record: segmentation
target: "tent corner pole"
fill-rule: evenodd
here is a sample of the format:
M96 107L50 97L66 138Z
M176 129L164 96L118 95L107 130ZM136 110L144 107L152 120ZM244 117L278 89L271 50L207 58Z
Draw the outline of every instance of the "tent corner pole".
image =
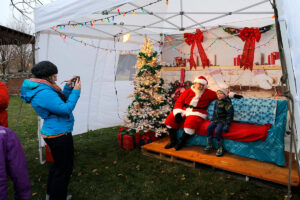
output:
M289 71L287 67L288 65L292 67L291 57L289 56L288 56L289 62L287 62L286 54L289 55L290 54L289 45L287 40L286 29L286 25L284 21L280 22L279 24L278 15L277 2L281 1L283 0L273 0L273 6L275 17L275 22L277 37L278 47L280 55L282 70L281 85L281 89L284 95L289 101L288 107L289 109L290 114L291 132L290 141L289 164L289 175L288 190L287 199L291 199L292 194L291 191L291 179L292 157L292 143L294 143L296 159L297 163L298 174L298 178L300 178L299 159L297 153L296 141L295 140L296 136L294 134L294 128L296 132L297 130L295 126L294 106L294 102L291 90L291 84L294 84L294 80L290 77L289 76ZM288 52L284 52L284 46L287 48ZM285 37L285 41L283 41L283 37ZM293 75L291 74L290 74L291 77ZM283 86L285 85L286 87Z

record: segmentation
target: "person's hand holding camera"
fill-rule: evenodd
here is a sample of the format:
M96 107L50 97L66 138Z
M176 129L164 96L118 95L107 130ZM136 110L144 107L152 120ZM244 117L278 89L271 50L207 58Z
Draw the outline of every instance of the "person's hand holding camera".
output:
M75 74L71 79L67 81L67 85L70 87L74 87L73 86L72 84L77 77Z
M81 80L78 78L77 77L75 84L75 85L73 89L74 90L81 90Z

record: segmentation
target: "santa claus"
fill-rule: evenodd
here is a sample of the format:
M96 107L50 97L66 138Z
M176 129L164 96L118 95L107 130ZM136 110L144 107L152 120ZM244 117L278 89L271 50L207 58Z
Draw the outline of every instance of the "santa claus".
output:
M198 76L194 81L194 85L190 88L184 91L175 103L174 109L173 110L166 119L165 124L168 129L170 137L170 143L165 146L166 150L173 147L177 150L181 149L185 142L189 136L195 134L196 130L200 127L199 124L201 124L207 116L207 109L209 105L213 100L217 99L217 95L216 92L211 90L207 88L208 84L207 79L203 76ZM184 132L179 142L177 144L177 130L180 126L180 123L185 123L183 124Z

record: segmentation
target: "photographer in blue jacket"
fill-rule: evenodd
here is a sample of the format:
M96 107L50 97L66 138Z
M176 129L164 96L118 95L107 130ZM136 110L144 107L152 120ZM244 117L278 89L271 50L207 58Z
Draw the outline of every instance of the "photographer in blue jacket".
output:
M37 113L44 121L41 131L42 136L49 147L53 156L54 162L49 172L47 187L47 199L54 200L63 200L70 199L71 195L67 197L67 190L70 178L73 168L73 155L74 151L72 134L74 122L74 117L72 113L80 96L81 84L80 79L76 77L71 78L64 87L63 92L55 83L57 80L57 75L58 71L56 65L48 61L42 61L35 65L31 70L31 71L35 78L27 79L25 80L21 88L21 98L26 103L30 103ZM72 89L72 82L75 83Z

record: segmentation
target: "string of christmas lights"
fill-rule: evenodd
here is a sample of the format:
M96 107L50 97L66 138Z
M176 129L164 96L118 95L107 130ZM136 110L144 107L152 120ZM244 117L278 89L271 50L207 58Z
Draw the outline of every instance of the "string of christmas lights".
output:
M218 26L213 28L212 28L208 30L204 30L201 32L206 33L207 33L208 36L209 34L213 35L213 38L207 38L206 36L206 39L216 39L214 38L223 39L228 39L233 38L239 35L237 34L232 34L228 36L219 37L219 36L213 33L214 30L222 28L223 30L227 28L229 27L227 27ZM262 31L261 33L263 33L273 29L273 25L270 25L260 28ZM165 44L172 43L174 42L173 38L169 37L168 38L167 36L168 40L164 42ZM185 41L185 38L183 37L178 37L174 40L179 41ZM237 30L241 30L239 29L234 29Z
M146 13L146 10L145 12L144 8L155 4L162 1L163 0L156 0L155 2L151 2L140 7L125 11L126 12L121 12L119 8L117 10L118 14L113 15L108 17L98 19L90 20L78 23L72 23L71 21L67 21L69 22L65 24L61 24L53 27L51 28L60 29L64 29L66 25L67 26L73 26L73 28L75 28L79 26L81 29L81 27L85 27L88 25L92 26L97 22L101 21L103 24L106 20L108 23L113 22L114 22L115 18L116 17L121 16L125 17L127 15L125 14L130 14L135 15L135 11L140 10L144 13ZM166 5L168 5L168 0L166 1Z
M224 42L227 46L235 49L238 51L242 51L243 50L242 48L238 48L229 44L227 41L219 38L216 39L207 47L203 49L206 50L213 46L213 45L218 44L216 43L220 40ZM266 43L256 46L255 49L261 48L262 46L266 47L265 46L269 45L272 41L276 39L276 34L274 34ZM180 49L179 49L174 45L172 45L172 49L176 50L177 51L182 55L184 56L188 56L189 58L190 54L191 53L185 53ZM199 53L196 51L192 54L195 55Z
M52 28L52 30L53 30L58 33L60 37L64 40L67 39L67 38L79 43L83 44L85 46L89 46L94 48L99 49L106 51L109 51L110 53L114 51L120 52L122 54L138 54L138 52L140 49L125 50L109 49L100 47L100 44L99 46L93 45L95 44L88 43L83 40L80 40L71 35L67 35L56 30Z
M182 50L172 46L173 49L177 51L182 55L186 56L190 56L190 53L184 53ZM203 49L206 50L208 49L215 44L218 39L216 39L211 43L210 42L210 46L209 44L206 48ZM194 51L193 55L200 54L196 51Z

